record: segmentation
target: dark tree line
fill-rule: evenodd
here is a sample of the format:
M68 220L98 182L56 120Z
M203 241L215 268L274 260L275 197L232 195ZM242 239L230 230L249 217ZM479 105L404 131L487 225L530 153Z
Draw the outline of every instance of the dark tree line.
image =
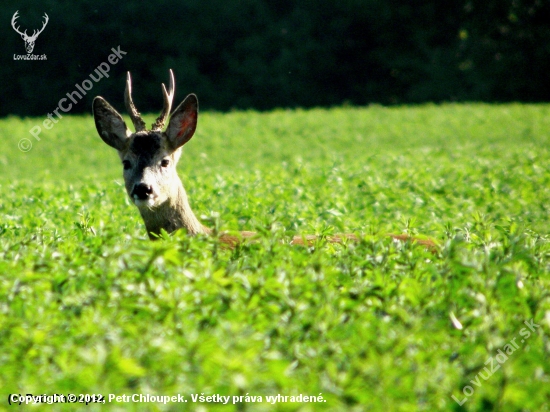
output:
M121 109L125 72L131 70L134 81L134 97L141 111L158 111L162 104L160 83L168 81L168 68L174 68L179 100L188 92L197 93L203 107L213 109L330 106L345 103L362 105L374 102L385 104L452 101L527 102L549 101L550 94L550 2L546 0L362 0L163 0L144 2L32 0L18 1L9 0L0 7L0 31L3 41L0 76L3 82L0 115L43 115L57 107L59 100L89 76L109 56L112 46L128 53L109 70L109 79L101 79L71 111L88 112L94 95L103 95ZM49 15L48 27L37 37L34 53L48 58L42 61L14 60L14 55L26 54L22 38L11 28L11 19L17 9L19 14L18 24L30 33L41 26L44 11Z

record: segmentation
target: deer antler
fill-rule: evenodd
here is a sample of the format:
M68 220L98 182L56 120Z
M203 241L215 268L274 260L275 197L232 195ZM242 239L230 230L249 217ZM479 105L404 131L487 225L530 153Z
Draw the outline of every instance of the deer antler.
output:
M41 29L37 31L38 30L34 30L33 33L33 34L30 38L30 39L35 40L38 36L45 28L49 20L48 14L44 13L45 20Z
M22 36L27 37L26 29L24 33L19 30L19 27L16 27L16 20L19 18L18 13L18 9L14 14L11 21L12 26L15 31Z
M125 104L135 128L137 132L146 130L145 122L142 119L140 114L137 110L132 100L131 93L132 88L131 84L131 80L130 71L127 74L127 79L125 93Z
M169 90L167 91L164 82L162 85L163 94L164 98L164 104L163 109L161 113L152 126L152 130L162 130L168 117L170 114L172 104L175 92L175 88L174 75L171 69L169 71L170 75L170 79Z

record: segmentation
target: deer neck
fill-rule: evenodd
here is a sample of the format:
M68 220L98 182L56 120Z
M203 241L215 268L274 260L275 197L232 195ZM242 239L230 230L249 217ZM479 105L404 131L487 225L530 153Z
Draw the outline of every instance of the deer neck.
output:
M171 233L179 229L184 229L189 235L203 234L207 234L212 231L201 224L195 215L190 206L186 192L179 178L173 188L171 193L166 201L158 206L153 208L138 208L146 226L147 231L151 239L155 239L160 234L162 229L169 233Z

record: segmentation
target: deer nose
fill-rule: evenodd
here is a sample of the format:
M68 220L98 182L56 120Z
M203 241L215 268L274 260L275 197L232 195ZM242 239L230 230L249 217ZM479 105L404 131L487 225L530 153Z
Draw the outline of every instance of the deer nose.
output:
M131 196L132 198L142 200L147 200L150 196L152 193L152 187L149 185L142 183L141 183L134 186Z

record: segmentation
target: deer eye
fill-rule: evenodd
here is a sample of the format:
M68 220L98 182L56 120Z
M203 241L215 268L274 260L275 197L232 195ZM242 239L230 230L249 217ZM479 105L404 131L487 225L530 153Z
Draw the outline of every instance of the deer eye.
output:
M165 167L164 168L169 166L170 162L168 159L163 159L161 162L161 167Z
M131 168L131 164L130 161L126 160L125 160L122 162L124 170L127 170Z

